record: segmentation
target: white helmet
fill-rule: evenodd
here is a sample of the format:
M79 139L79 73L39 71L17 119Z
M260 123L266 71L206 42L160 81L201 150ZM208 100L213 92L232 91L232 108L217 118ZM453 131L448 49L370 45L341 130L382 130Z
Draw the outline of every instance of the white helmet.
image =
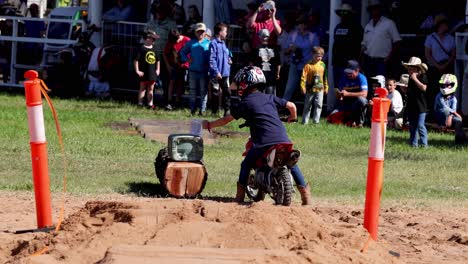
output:
M451 74L443 74L440 79L439 82L441 94L445 96L455 93L456 90L458 85L457 79L455 75Z
M258 67L254 66L246 66L238 71L234 78L234 82L236 83L238 88L237 88L239 96L243 96L245 90L251 87L255 87L259 88L259 85L263 85L266 83L266 79L264 74L262 70Z

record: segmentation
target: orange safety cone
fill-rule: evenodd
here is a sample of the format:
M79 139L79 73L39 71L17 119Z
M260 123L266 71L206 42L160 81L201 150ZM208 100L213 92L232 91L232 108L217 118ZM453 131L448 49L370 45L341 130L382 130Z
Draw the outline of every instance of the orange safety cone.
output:
M30 70L23 75L27 79L24 83L30 139L32 166L33 180L35 196L37 223L39 229L52 227L52 216L50 190L50 184L48 170L47 144L45 136L45 132L43 112L41 92L41 82L38 78L38 72Z
M390 106L391 100L385 97L389 94L385 88L377 88L375 92L378 94L378 97L372 99L373 103L370 145L368 159L368 169L366 191L366 195L364 215L364 226L368 231L371 238L376 242L378 235L378 225L380 205L380 201L383 184L383 171L386 128L387 116ZM363 250L364 252L367 247L369 240Z

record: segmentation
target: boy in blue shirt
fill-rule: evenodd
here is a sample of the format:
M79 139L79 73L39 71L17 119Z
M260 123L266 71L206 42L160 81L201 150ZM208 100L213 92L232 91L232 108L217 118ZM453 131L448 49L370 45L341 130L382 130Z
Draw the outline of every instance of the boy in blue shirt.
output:
M244 201L247 183L249 174L259 157L272 146L281 143L290 142L285 128L278 114L278 108L287 108L291 114L288 118L288 122L292 121L297 119L297 113L295 104L270 94L265 94L259 91L260 87L265 85L266 81L265 76L260 68L253 66L247 66L240 70L236 75L234 80L238 87L238 93L241 98L239 104L232 108L230 114L211 122L203 120L203 128L210 129L216 127L223 126L236 119L242 118L246 120L246 124L250 127L250 133L253 146L249 151L241 164L241 168L237 185L236 201L240 203ZM311 196L308 184L306 183L301 171L297 165L291 167L291 173L301 195L302 205L311 205Z
M206 26L202 23L197 23L194 29L196 38L186 43L186 45L180 50L180 56L182 63L189 61L189 98L191 113L194 116L196 109L196 98L198 92L200 96L199 115L201 116L205 115L207 100L208 73L209 65L209 48L210 40L205 38Z
M213 111L215 114L218 110L218 95L221 90L224 101L223 99L224 117L230 113L231 96L231 92L229 88L229 80L231 64L230 52L225 42L228 32L228 26L223 23L217 23L214 28L215 39L211 40L209 51L210 49L210 76L214 95L212 99L215 103L213 105Z

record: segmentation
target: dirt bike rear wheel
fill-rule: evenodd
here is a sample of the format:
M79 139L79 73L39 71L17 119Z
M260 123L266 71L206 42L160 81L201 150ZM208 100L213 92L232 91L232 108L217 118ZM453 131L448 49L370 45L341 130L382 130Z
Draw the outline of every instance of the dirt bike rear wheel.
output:
M261 201L264 200L265 196L265 192L262 189L255 185L255 171L253 170L252 169L249 175L248 182L246 188L246 192L247 196L255 202Z
M289 206L290 205L292 201L292 197L293 187L289 170L285 168L278 170L277 180L278 178L278 184L274 193L275 194L274 199L276 204L279 205Z

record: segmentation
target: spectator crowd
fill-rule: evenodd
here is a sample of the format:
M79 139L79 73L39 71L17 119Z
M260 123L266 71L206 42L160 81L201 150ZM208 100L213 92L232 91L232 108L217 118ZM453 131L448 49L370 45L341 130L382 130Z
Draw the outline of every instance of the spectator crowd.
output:
M233 12L231 1L214 1L216 24L212 30L206 27L196 4L187 8L187 16L183 8L171 0L155 0L151 6L152 19L148 21L136 56L132 58L134 71L139 80L138 104L153 109L163 108L168 111L185 106L183 98L187 97L191 115L206 116L209 111L214 115L229 115L232 106L230 80L240 66L257 66L264 72L266 79L264 93L273 94L290 101L303 101L302 124L319 124L322 116L327 116L327 121L357 127L368 126L375 87L387 88L391 103L388 126L395 129L409 129L411 146L428 146L426 125L428 121L437 123L440 128L446 130L454 129L458 137L462 137L463 115L457 111L456 91L459 83L454 73L455 52L454 23L443 13L429 14L419 27L428 33L421 49L423 56L414 53L404 59L401 55L402 37L392 15L381 2L371 1L366 9L371 20L362 28L353 6L345 1L335 12L340 19L333 32L333 44L329 46L326 32L320 25L320 14L316 9L305 10L300 6L293 12L279 17L277 3L271 0L263 2L249 1L245 12ZM124 0L115 0L115 6L103 14L103 19L108 21L131 20L135 15L134 7ZM232 23L241 33L242 40L239 47L233 47L229 39ZM331 112L322 111L327 96L334 96L336 100ZM153 97L155 86L163 91L162 98ZM332 75L328 74L327 57L331 55ZM38 10L31 9L31 15L36 14Z

